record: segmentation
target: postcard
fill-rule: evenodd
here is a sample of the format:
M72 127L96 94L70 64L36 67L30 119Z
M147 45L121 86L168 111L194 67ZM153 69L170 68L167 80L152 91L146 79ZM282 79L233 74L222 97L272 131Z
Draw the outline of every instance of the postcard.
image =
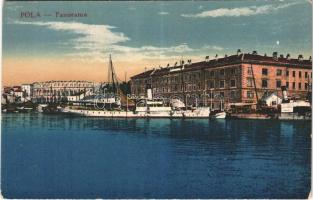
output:
M7 199L303 199L309 198L311 186L312 36L312 1L296 0L264 1L248 0L244 1L7 1L3 2L1 125L1 196Z

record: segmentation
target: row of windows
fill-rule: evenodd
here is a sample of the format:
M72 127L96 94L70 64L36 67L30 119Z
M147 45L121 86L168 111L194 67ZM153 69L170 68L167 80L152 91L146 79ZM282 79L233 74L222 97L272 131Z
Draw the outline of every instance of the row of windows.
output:
M263 75L267 76L268 74L268 69L266 68L262 68L262 75ZM276 69L276 76L282 76L283 74L281 69ZM308 72L304 72L304 78L309 78L309 74ZM298 77L301 78L302 78L302 71L298 71ZM296 71L292 71L292 77L296 77ZM251 69L249 67L248 69L248 74L251 75L252 73ZM286 76L289 76L289 72L287 69L286 74ZM312 76L312 71L311 73L311 78Z
M82 84L84 83L80 84L82 83L77 84L73 83L75 84L63 83L57 83L53 84L49 84L39 85L34 85L35 89L37 87L41 88L44 87L93 87L93 84Z
M84 90L36 90L32 93L39 94L47 94L45 95L54 94L61 94L70 95L75 94L79 92L84 92L84 91L88 92L87 91L91 92L94 90L92 89L88 89Z
M254 87L254 83L252 78L247 78L247 87ZM264 88L268 88L268 80L266 79L262 79L261 87ZM304 84L304 88L302 88L302 83L298 83L298 87L297 89L303 89L307 90L309 86L309 84L307 83ZM276 88L281 88L282 84L282 81L280 80L276 80ZM296 89L296 83L294 81L292 84L292 89ZM289 88L289 82L286 82L286 87Z
M225 80L220 80L218 83L220 84L216 85L215 86L215 81L209 81L208 83L208 87L209 89L214 88L225 88ZM230 87L236 87L236 81L235 79L231 79L230 82Z
M296 82L292 82L292 89L300 89L299 90L303 89L308 90L309 88L309 84L307 83L304 84L304 89L302 83L300 82L298 83L298 87L296 88ZM264 79L262 81L262 88L267 88L268 86L268 80ZM282 84L281 80L276 80L276 88L281 88ZM289 82L288 83L287 81L285 86L288 88L290 87Z
M178 84L171 85L170 87L158 87L153 89L154 91L159 92L163 92L180 91L184 91L182 90L189 91L203 89L200 82L196 83L198 84L184 84L184 89L182 85ZM225 88L225 80L220 80L216 86L214 81L209 81L208 84L208 89L217 88ZM231 79L229 83L230 83L230 87L232 88L236 87L236 80L232 79ZM143 87L142 90L144 90Z
M219 75L224 76L226 72L226 71L230 74L233 75L237 74L237 68L232 68L225 70L226 69L215 70L207 71L208 77L214 77L219 74ZM180 82L181 78L180 76L173 76L171 77L160 77L155 79L154 82L157 83L161 83ZM199 80L200 80L201 76L201 72L195 72L197 73L185 74L184 73L183 79L184 81ZM137 84L148 83L148 80L143 81L141 80L136 80Z
M208 98L214 98L212 99L216 98L214 99L221 98L225 98L225 92L221 91L219 92L214 92L208 93ZM232 90L232 91L229 92L229 97L230 99L234 99L240 96L240 93L237 91ZM227 92L226 93L227 95Z
M226 73L227 72L229 73L227 74L233 75L237 74L237 68L231 68L229 69L224 70L226 69L220 69L219 71L215 70L214 72L214 70L208 71L208 75L211 77L213 77L218 74L216 73L217 71L220 76L224 76Z
M167 77L157 78L155 81L155 83L165 83L176 82L174 83L180 82L180 77L178 76L174 76L172 77ZM198 73L189 74L185 74L183 78L184 82L185 81L199 80L201 77L201 73L197 72ZM216 73L216 71L211 70L213 71L208 71L208 77L215 77ZM237 70L236 68L232 68L230 69L229 70L229 74L234 75L236 74ZM226 75L225 74L225 69L220 69L218 74L222 76ZM145 83L148 83L148 80L146 80Z

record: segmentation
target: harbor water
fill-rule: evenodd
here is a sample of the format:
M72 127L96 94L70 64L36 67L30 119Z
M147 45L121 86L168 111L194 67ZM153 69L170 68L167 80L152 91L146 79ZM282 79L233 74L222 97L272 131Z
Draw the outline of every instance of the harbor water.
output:
M80 117L71 117L63 115L47 115L35 113L10 113L2 115L2 140L1 185L2 195L7 198L307 198L310 190L311 164L311 123L307 121L251 120L173 119L111 119Z

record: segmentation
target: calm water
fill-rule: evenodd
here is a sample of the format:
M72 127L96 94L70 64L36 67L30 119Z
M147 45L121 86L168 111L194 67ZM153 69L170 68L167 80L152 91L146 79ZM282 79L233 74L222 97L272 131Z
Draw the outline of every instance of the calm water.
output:
M3 195L8 198L307 198L310 188L310 167L311 157L310 122L297 122L254 120L230 120L214 121L198 119L194 120L147 119L109 119L76 117L72 118L59 115L21 114L3 114L2 119L2 169L1 186Z

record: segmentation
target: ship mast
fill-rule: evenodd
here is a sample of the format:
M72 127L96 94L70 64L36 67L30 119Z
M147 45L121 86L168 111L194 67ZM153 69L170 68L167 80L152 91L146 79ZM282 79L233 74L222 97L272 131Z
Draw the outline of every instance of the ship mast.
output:
M116 94L118 92L117 89L118 82L117 79L113 65L113 63L111 57L111 53L109 56L109 60L108 75L108 84L111 85L112 91L112 92Z

